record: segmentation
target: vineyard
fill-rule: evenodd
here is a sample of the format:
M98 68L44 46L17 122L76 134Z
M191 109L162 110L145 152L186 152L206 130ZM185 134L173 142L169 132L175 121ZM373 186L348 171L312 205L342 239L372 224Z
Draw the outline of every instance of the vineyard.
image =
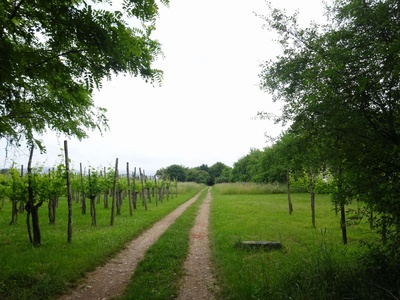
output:
M60 197L67 197L79 205L82 215L90 213L92 227L97 225L97 207L101 206L105 209L111 208L110 213L110 225L114 224L115 215L121 215L122 204L125 200L128 204L129 216L133 215L139 204L148 210L148 203L154 202L155 206L178 195L178 185L176 179L162 178L155 176L146 176L144 170L134 168L132 173L129 169L129 163L126 164L126 174L118 175L118 158L115 168L95 168L91 167L85 168L80 163L80 171L73 170L69 172L63 164L44 171L43 167L29 168L26 173L22 165L20 169L12 168L0 174L0 187L1 207L4 207L7 199L11 200L11 215L9 225L17 223L18 215L27 212L27 225L29 240L36 245L42 243L38 221L38 210L43 204L47 203L48 223L53 226L56 222L56 214Z
M134 168L131 173L127 162L125 174L119 174L118 168L96 168L80 166L80 170L70 170L69 188L67 184L67 170L63 164L45 171L42 167L31 168L30 172L26 172L22 166L19 170L12 168L7 172L0 174L0 222L1 226L0 237L2 269L0 271L0 298L24 299L26 294L42 295L35 297L42 298L59 293L65 289L65 283L78 281L82 275L103 262L120 250L129 241L198 192L204 186L192 183L179 183L173 179L145 175L144 170ZM68 188L72 201L72 211L68 210ZM33 208L28 206L30 193L34 196Z

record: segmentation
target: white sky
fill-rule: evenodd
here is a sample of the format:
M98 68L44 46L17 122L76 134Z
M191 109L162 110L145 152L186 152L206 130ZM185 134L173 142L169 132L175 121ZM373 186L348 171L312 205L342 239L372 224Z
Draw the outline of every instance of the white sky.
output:
M259 63L271 59L281 52L274 40L274 34L262 28L263 21L253 13L267 14L267 4L262 0L170 0L170 7L160 7L160 14L153 37L160 41L165 58L159 60L155 66L164 71L164 80L161 87L147 84L141 79L119 75L110 82L105 82L102 89L94 95L96 106L107 107L110 130L101 137L98 133L91 133L90 138L80 142L74 139L68 139L69 155L75 168L81 163L85 166L113 166L118 157L120 170L125 170L127 161L133 167L142 168L150 175L160 168L175 164L193 168L202 164L210 166L218 161L231 166L253 148L261 149L267 145L264 133L278 135L283 128L268 121L252 120L258 111L279 112L279 104L273 103L270 96L258 88ZM301 20L308 24L310 20L322 19L322 0L273 0L273 6L287 9L290 13L299 8ZM43 138L48 154L35 153L35 161L51 167L63 160L58 157L62 152L64 138L50 134ZM22 164L27 164L28 150L23 148L17 155L8 155Z

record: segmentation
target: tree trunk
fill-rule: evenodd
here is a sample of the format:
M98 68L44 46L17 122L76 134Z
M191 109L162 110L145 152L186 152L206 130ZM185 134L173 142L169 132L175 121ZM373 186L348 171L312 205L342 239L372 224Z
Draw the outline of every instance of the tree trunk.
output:
M25 203L24 202L21 198L19 201L20 206L19 204L19 213L22 213L20 214L24 213L25 209L24 205L25 207ZM23 178L24 174L24 170L23 165L21 165L20 172L20 177Z
M50 225L54 225L55 224L56 214L56 199L54 198L50 198L48 204L48 211L49 223Z
M109 190L108 190L104 192L104 208L108 209L108 202L109 194Z
M65 161L66 170L67 184L67 192L68 212L68 225L67 240L69 244L72 240L72 195L71 188L70 175L69 164L68 149L67 142L65 139L64 143Z
M16 223L17 221L18 208L17 206L18 200L13 196L11 203L11 214L12 214L10 223L8 224L11 225L12 225Z
M342 238L343 244L347 244L347 236L346 219L345 206L346 200L343 192L342 181L342 169L340 166L338 172L337 178L338 177L337 189L338 193L337 202L339 204L341 216L340 221L340 225L342 233Z
M341 227L342 235L343 244L347 245L347 236L346 219L345 208L344 201L341 201L340 205L341 217L340 223Z
M32 236L30 231L31 229L28 215L27 220L28 232L31 243L36 246L41 244L41 236L39 224L39 217L38 210L44 201L42 201L35 205L34 202L34 193L32 183L32 169L31 167L34 148L32 144L29 157L28 166L28 202L25 208L32 219L32 225L33 241Z
M309 180L310 196L311 208L312 220L312 224L313 228L316 228L315 219L315 194L313 191L313 180L312 167L310 166Z
M290 169L287 169L287 188L288 202L289 214L292 214L293 212L293 208L291 199L290 182Z
M95 204L96 200L96 196L91 196L90 199L90 210L92 222L92 226L96 226L97 221L96 216L96 209Z

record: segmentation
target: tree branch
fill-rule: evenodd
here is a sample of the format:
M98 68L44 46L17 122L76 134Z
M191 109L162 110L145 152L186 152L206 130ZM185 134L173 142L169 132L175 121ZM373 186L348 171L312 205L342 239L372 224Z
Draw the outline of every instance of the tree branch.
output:
M14 7L14 11L12 13L10 17L10 20L12 20L17 14L18 9L20 8L24 1L25 0L21 0L17 5L17 6Z
M63 52L52 56L42 61L27 68L26 71L28 72L38 67L43 65L52 60L63 56L67 56L71 54L82 52L89 50L89 48L85 48L83 49L74 49Z

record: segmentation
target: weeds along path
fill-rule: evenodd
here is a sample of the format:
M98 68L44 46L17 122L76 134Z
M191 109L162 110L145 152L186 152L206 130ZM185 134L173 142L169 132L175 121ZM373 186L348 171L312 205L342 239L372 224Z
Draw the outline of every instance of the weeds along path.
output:
M107 299L121 295L130 279L138 263L144 256L146 251L168 228L186 209L196 201L200 194L198 194L177 208L161 220L156 223L149 229L144 232L137 238L126 245L126 248L119 253L106 264L97 268L92 272L88 273L83 283L69 293L60 297L59 300L68 300L75 299L90 300Z
M212 199L210 190L209 189L206 198L200 207L199 212L196 218L195 223L190 232L189 254L184 264L186 274L183 280L179 295L177 299L180 300L194 299L199 300L206 300L215 299L217 288L212 272L211 265L211 253L208 232L210 209L211 201Z

